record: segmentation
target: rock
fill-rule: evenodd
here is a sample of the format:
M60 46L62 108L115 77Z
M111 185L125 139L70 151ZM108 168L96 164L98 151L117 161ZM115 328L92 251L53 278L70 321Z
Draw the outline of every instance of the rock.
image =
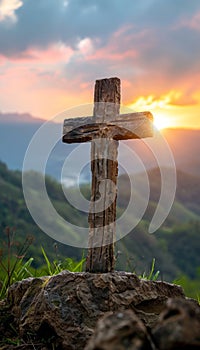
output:
M38 278L30 278L12 285L9 289L7 303L10 309L10 313L14 319L14 326L19 332L22 339L26 340L28 334L33 334L34 338L53 344L55 349L80 350L84 348L88 340L93 333L97 320L109 311L122 311L126 309L131 309L147 327L152 328L156 323L159 315L164 309L166 300L171 297L185 298L181 287L163 282L154 282L139 279L135 274L122 272L118 272L102 274L80 273L74 273L65 271L55 276Z
M166 308L161 314L157 324L154 328L152 332L155 343L159 350L192 349L200 349L200 307L194 301L190 301L182 299L169 299L166 304Z
M106 313L97 323L94 333L85 348L85 350L142 350L194 350L200 349L200 306L193 300L179 299L168 299L165 309L161 314L157 323L152 330L147 329L145 326L132 310L113 312Z
M132 310L127 310L120 312L109 312L104 315L97 323L95 331L88 344L85 348L85 350L134 350L152 350L152 344L151 339L148 333L146 328L143 323Z

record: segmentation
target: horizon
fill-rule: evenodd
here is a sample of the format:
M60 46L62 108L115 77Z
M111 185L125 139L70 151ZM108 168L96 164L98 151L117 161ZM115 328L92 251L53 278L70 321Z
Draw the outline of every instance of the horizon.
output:
M26 2L22 0L7 0L0 2L0 77L0 102L2 113L13 113L33 115L40 119L49 120L61 111L88 103L93 103L93 87L96 79L114 76L120 77L122 84L122 95L123 105L136 111L148 110L154 115L155 123L158 128L171 128L200 129L200 65L199 61L200 51L199 41L200 37L200 3L195 0L179 0L169 3L162 3L158 0L148 0L140 3L129 0L116 0L104 1L90 0L86 2L67 0L35 2Z
M50 119L43 119L39 117L34 116L27 112L22 113L14 112L9 112L3 113L5 112L0 111L0 124L42 124L47 122L58 123L62 123L62 121L53 121L54 118ZM183 130L194 131L200 131L200 125L199 127L179 126L174 126L158 127L154 122L154 126L156 130L161 132L166 131L174 130L179 131ZM12 116L23 117L20 119L14 118L13 120ZM5 118L1 119L2 115ZM71 116L73 117L71 118L77 118L75 117ZM7 120L6 116L7 117L9 118ZM10 116L10 121L9 119Z

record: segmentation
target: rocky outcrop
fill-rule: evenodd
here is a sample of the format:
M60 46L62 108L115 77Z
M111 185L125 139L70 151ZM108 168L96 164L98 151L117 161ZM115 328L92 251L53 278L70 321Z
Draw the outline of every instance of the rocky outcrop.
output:
M131 310L127 310L120 312L110 312L105 314L97 323L94 333L85 348L85 350L166 350L194 350L200 349L200 307L193 301L178 299L169 299L164 310L161 314L155 326L151 329L147 329L135 313Z
M146 328L143 323L136 315L132 310L124 310L126 311L112 313L112 312L106 313L97 323L95 331L88 344L85 348L85 350L119 350L134 349L141 350L143 349L148 350L152 350L152 342Z
M164 310L161 314L155 327L153 328L152 333L153 338L156 345L159 350L192 349L200 349L200 309L199 305L195 302L190 300L174 299L169 299L166 304L166 308Z
M153 335L157 344L159 337L158 318L165 308L166 301L170 298L178 298L184 302L185 297L181 287L163 282L153 282L140 279L132 273L118 272L102 274L78 273L73 273L65 271L58 275L50 277L34 278L30 278L17 283L10 287L7 299L4 303L4 307L9 307L9 313L12 317L14 326L22 339L26 340L28 335L37 340L51 344L47 349L53 349L80 350L84 348L91 337L94 331L97 321L108 312L112 312L109 316L112 321L113 319L112 313L116 311L120 322L125 322L125 334L126 332L126 322L130 322L129 329L134 328L134 324L137 324L139 328L135 333L141 334L141 339L148 340L148 333L147 329L154 329ZM126 315L126 319L120 319L119 315L128 309L131 310ZM3 327L0 319L0 330ZM139 324L135 321L139 318Z

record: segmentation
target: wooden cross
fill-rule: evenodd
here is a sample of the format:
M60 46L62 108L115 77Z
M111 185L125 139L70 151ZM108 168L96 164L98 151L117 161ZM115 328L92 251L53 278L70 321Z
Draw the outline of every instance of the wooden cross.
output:
M64 120L63 139L63 143L78 143L91 141L91 158L92 186L90 208L88 220L89 224L89 248L86 263L86 271L96 273L98 272L103 273L113 271L115 262L114 251L116 211L118 164L117 158L118 152L118 141L123 140L149 137L153 135L153 130L152 123L153 117L150 112L140 112L120 115L120 79L116 78L96 80L94 98L94 112L92 117L88 117L68 119Z

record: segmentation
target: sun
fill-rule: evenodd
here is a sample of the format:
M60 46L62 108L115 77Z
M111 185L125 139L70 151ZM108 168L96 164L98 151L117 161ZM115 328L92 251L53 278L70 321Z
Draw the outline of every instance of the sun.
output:
M177 122L177 108L171 103L172 99L173 98L177 96L177 93L171 90L168 94L164 95L159 98L155 98L155 96L154 95L144 96L140 96L135 102L128 105L129 108L135 111L150 111L153 115L153 123L155 127L157 130L161 130L167 128L176 128L178 123Z
M153 123L156 129L161 130L167 128L172 127L172 122L169 116L163 115L165 114L159 113L159 114L155 112L154 114L153 112L153 116L154 118Z

